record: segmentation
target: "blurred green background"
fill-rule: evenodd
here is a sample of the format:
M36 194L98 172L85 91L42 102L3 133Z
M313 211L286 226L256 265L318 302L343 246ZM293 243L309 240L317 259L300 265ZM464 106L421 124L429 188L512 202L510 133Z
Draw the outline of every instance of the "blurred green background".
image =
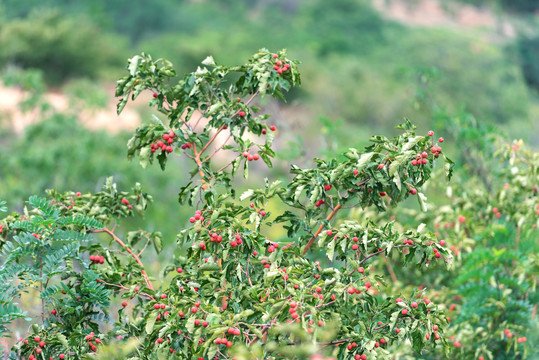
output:
M300 163L353 146L362 146L373 133L391 134L404 117L408 117L424 131L440 127L436 113L472 113L478 122L495 126L509 138L521 138L535 147L539 146L539 3L534 0L399 1L323 0L185 0L115 0L72 1L64 0L0 0L0 199L6 199L12 210L20 210L29 195L56 186L58 190L93 191L99 189L107 176L113 175L121 188L131 187L137 180L156 200L144 222L136 221L137 226L163 231L165 241L170 244L192 211L177 207L177 192L188 176L180 159L163 172L156 167L144 170L135 162L127 162L125 143L138 123L149 119L152 113L139 103L128 119L116 117L114 107L113 90L116 79L125 73L126 58L142 51L170 59L180 74L192 71L208 55L227 65L242 63L262 46L273 51L287 47L290 57L302 60L303 87L288 94L288 104L265 99L261 101L279 129L277 146L281 151L277 176L285 176L289 161ZM459 140L448 133L448 141L457 150Z

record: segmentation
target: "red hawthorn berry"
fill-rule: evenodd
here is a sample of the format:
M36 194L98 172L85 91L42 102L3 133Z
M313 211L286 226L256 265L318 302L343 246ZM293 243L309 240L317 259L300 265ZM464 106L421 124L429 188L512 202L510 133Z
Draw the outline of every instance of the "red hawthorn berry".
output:
M165 304L161 304L160 307L161 309L165 309L166 307L166 305Z
M278 58L278 55L277 54L273 54L272 57L274 58Z
M500 214L499 212L495 214L496 219L497 218L500 218L501 216L501 212Z
M399 334L400 330L399 328L395 328L396 335L397 334Z
M44 347L45 346L45 342L44 341L40 341L39 345L40 347Z
M37 354L41 354L42 353L42 349L40 348L36 348L35 351Z
M268 252L271 253L275 251L275 249L273 245L270 245L268 248Z
M125 301L123 301L122 304L123 307L126 307L127 306L127 302Z
M357 250L358 249L358 245L357 244L353 244L352 247L353 250Z
M321 293L322 292L322 288L320 287L318 287L314 290L318 293Z
M457 341L456 341L453 343L454 347L459 348L461 347L461 343Z
M438 141L439 143L443 143L444 142L444 138L442 137L440 137Z
M431 130L429 131L428 132L428 136L433 136L434 134L435 133Z
M435 333L435 340L438 340L440 337L441 336L437 333Z
M278 74L281 74L283 70L281 69L283 68L279 68L277 71Z
M158 96L158 94L157 93L153 93L153 98L157 98Z
M255 154L254 153L253 158L256 162L257 159L258 161L260 157L259 154Z
M379 164L378 166L378 170L379 168L380 170L384 168L384 164Z
M356 176L357 176L359 172L357 169L354 169L353 173L355 177Z
M417 190L414 188L413 187L410 191L412 195L416 195L417 194Z
M160 310L160 304L154 304L154 309L158 310L159 308Z
M445 241L443 240L441 240L440 243L441 246L445 246Z
M416 159L412 160L411 162L413 166L417 166L418 163Z
M254 159L253 155L249 154L247 157L247 159L248 161L252 161Z
M364 269L365 271L364 267L360 267L359 269L358 267L358 272L360 273L364 273Z
M334 294L332 294L331 297L332 300L335 300L336 299L336 295Z
M172 146L166 146L165 151L170 153L174 151L172 150L174 150Z
M424 158L424 159L421 160L423 165L426 165L428 162L428 160Z
M246 115L247 114L243 111L240 111L239 114L240 117L245 117Z
M380 192L379 195L383 197L386 196L386 192Z
M192 313L196 313L198 310L199 309L195 306L193 306L192 308L191 306L191 311Z
M266 129L262 129L261 133L262 131L262 134L266 134L267 130L266 132Z
M265 210L261 210L260 213L260 214L262 217L266 215L266 211Z
M236 247L237 246L237 242L235 241L231 241L230 244L231 247Z
M194 323L196 326L200 325L200 320L199 319L195 319L194 322Z
M278 66L277 64L273 66L273 69L278 70L279 68L279 64Z
M75 195L78 197L80 197L81 196L81 192L77 192Z
M56 315L57 313L57 311L53 309L51 312L52 315Z
M258 254L258 252L257 251L253 251L253 256L257 256Z
M197 300L194 304L197 308L201 306L201 303L198 301Z
M361 356L361 360L366 360L367 359L367 355L363 354Z
M40 341L40 337L39 336L35 336L34 339L35 342L39 342Z
M441 256L441 255L438 251L435 255L435 258L440 258Z
M63 360L65 358L65 354L60 354L59 357L60 360Z
M365 285L366 288L368 289L372 286L370 282L366 282Z
M404 309L401 311L402 315L407 315L408 310L406 309Z
M271 127L270 125L270 130L272 131L276 131L276 126L272 125Z
M120 201L125 205L129 205L129 201L125 198L124 198Z
M330 236L333 234L332 230L327 230L326 233L329 237Z
M193 217L192 217L189 219L190 223L195 223L196 221L197 220Z
M353 294L355 293L355 289L353 287L349 287L348 290L347 290L349 294Z
M325 191L329 191L332 187L332 185L330 184L326 185L324 185L324 189Z
M412 302L411 305L412 308L417 309L418 308L418 304L416 302Z

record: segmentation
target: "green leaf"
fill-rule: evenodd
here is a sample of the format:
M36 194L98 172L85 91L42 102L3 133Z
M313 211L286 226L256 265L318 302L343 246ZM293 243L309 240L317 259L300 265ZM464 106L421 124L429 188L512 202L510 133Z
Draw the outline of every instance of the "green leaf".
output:
M140 161L140 165L145 169L150 161L151 154L151 148L149 147L144 147L140 149L140 156L139 154Z
M208 66L216 66L216 64L214 58L211 56L207 56L202 62L203 65Z
M376 154L373 152L368 152L370 153L366 153L362 154L357 163L357 170L361 171L362 170L366 167L369 162L374 154Z
M423 212L425 212L427 211L427 207L426 204L427 198L423 193L419 192L418 191L417 196L420 207Z
M147 334L151 334L155 325L155 324L158 314L157 312L151 312L148 317L145 327L145 330Z

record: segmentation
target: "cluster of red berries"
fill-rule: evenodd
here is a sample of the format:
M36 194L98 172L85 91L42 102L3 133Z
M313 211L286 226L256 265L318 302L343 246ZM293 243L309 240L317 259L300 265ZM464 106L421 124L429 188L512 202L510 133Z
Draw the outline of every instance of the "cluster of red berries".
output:
M129 210L132 210L132 204L131 206L129 202L126 198L122 198L121 203L127 206L128 206Z
M91 351L95 352L97 350L97 346L92 343L93 340L96 344L100 344L101 342L100 338L95 337L95 333L93 332L92 332L84 338L86 339L84 340L88 341L88 344L91 350Z
M250 152L244 151L242 155L243 155L244 159L245 157L248 161L252 161L254 160L256 161L260 159L260 158L259 154L250 155L252 154L248 153Z
M273 67L277 72L279 74L280 74L287 71L290 67L291 66L287 63L283 63L280 59L279 61L278 56L279 58L278 54L273 54L272 58L277 59Z
M204 216L203 218L202 213L200 210L196 210L193 217L190 218L190 223L194 223L199 220L202 221L204 220Z
M32 351L39 355L42 353L42 348L44 348L46 344L44 340L40 339L40 337L36 335L33 339L37 344L38 346ZM37 360L37 356L36 356L32 354L27 358L30 360ZM28 339L24 339L24 343L26 346L29 342L29 340ZM66 355L62 354L61 353L60 358L60 359L64 359ZM19 342L23 342L23 338L19 339Z
M172 146L170 146L174 141L175 133L171 130L170 132L163 135L163 141L160 140L155 143L151 143L151 152L156 152L160 147L163 152L167 152L171 153L174 150Z
M325 200L321 199L319 199L315 204L316 207L319 207L325 203Z
M184 143L181 145L181 149L183 150L192 148L192 143Z
M417 154L415 160L414 158L411 162L413 166L424 165L425 165L428 163L427 156L428 158L428 153L424 151L420 154Z
M91 255L89 259L95 264L103 264L105 259L104 258L103 256L95 255Z
M272 131L276 131L276 126L272 125L271 127L270 125L270 130ZM262 130L262 134L266 134L267 131L264 127Z
M499 212L498 208L494 207L492 210L492 211L496 218L500 218L501 217L501 213Z

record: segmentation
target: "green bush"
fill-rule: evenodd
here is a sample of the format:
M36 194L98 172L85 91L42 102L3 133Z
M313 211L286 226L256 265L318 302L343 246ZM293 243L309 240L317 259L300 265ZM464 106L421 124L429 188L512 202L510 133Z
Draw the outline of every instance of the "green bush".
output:
M83 16L68 17L58 11L50 10L39 12L33 12L25 18L12 20L0 25L0 65L14 64L26 68L35 68L43 70L47 80L57 83L71 77L88 77L95 78L108 73L113 68L120 69L123 63L125 45L123 40L117 36L102 33L98 27Z

